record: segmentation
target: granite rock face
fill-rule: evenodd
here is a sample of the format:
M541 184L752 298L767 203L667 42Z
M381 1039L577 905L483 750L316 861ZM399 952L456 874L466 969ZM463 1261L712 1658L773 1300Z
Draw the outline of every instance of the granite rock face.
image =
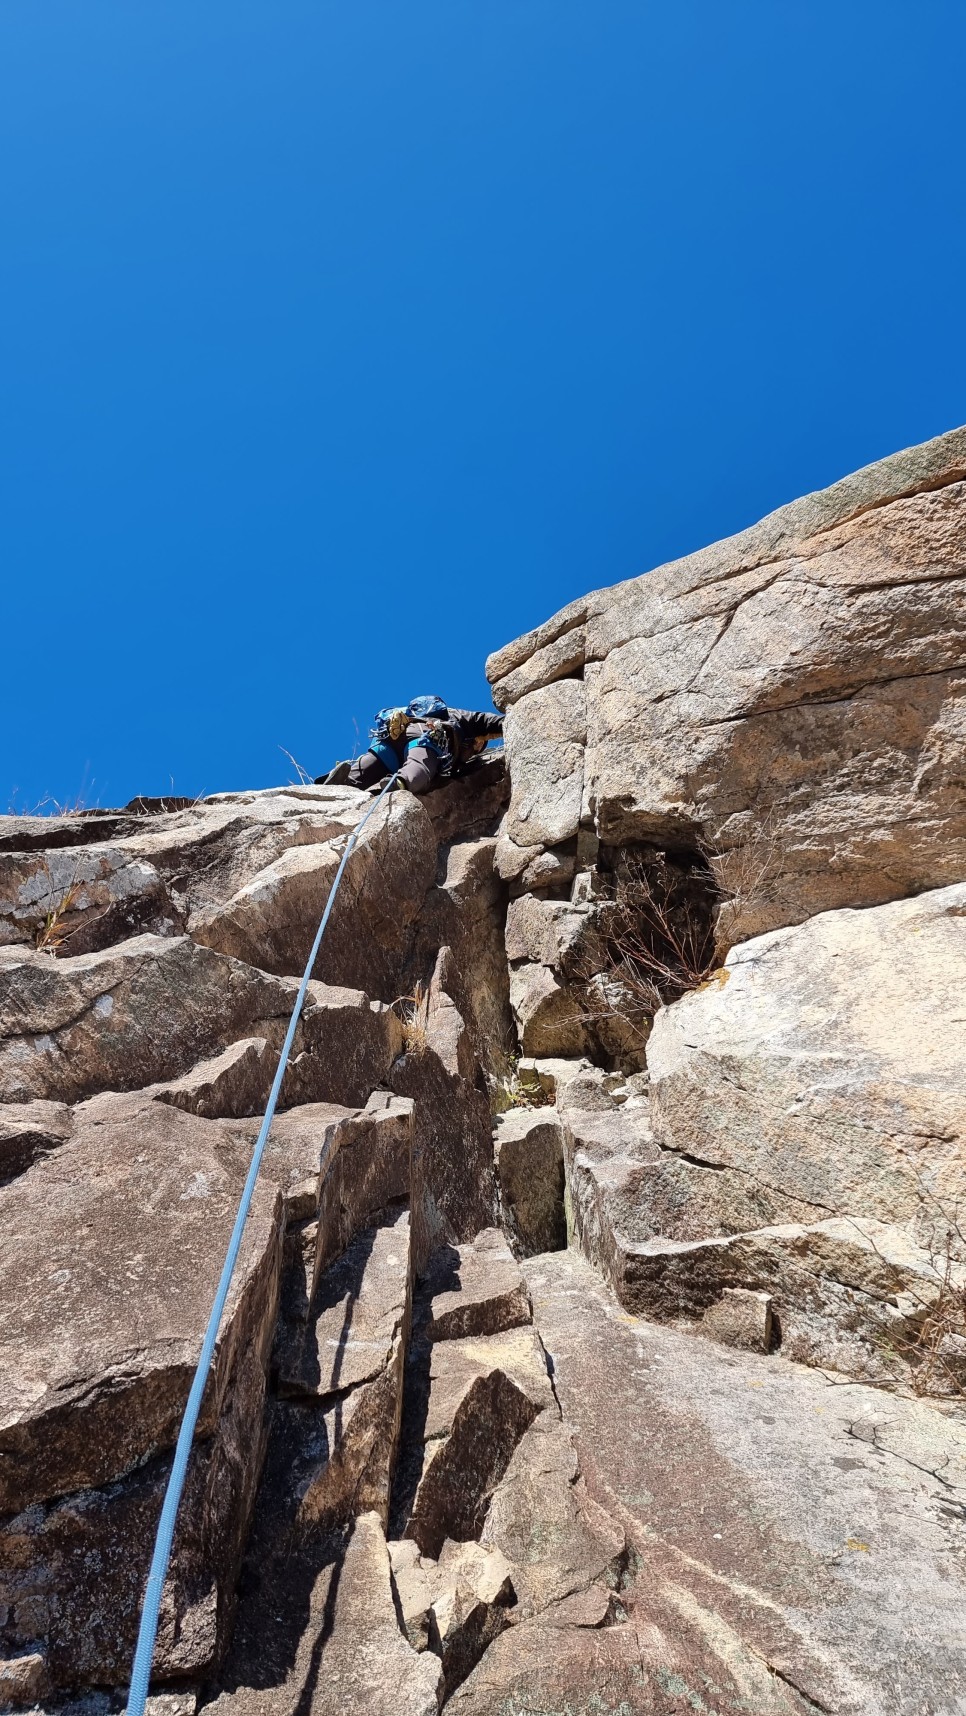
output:
M966 696L966 429L877 463L770 516L752 529L646 575L589 596L489 659L494 701L508 710L507 745L513 788L504 837L521 856L503 863L531 864L534 847L557 848L583 831L609 845L640 841L676 846L704 845L722 854L733 877L749 865L767 872L742 915L743 936L797 921L832 907L876 904L961 880L966 862L966 784L963 773Z
M163 1602L150 1716L431 1716L444 1707L468 1716L896 1715L966 1709L966 1586L962 1577L966 1442L966 1244L962 1241L966 878L963 583L966 432L961 430L796 503L740 537L574 605L490 662L510 751L419 800L300 786L49 818L0 818L0 1215L7 1249L0 1334L0 1705L44 1716L120 1716L150 1548L196 1354L306 954L349 839L367 816L306 997L206 1389Z
M2 1685L13 1699L124 1685L151 1543L177 1431L234 1214L305 956L347 838L371 807L366 795L335 789L295 788L52 819L0 818L0 1190L9 1264L0 1351L0 1644L8 1666ZM416 924L430 897L443 900L454 838L477 856L460 870L467 926L452 911L446 925L469 943L485 928L491 967L503 940L492 825L504 799L502 766L488 765L479 800L462 789L447 810L400 795L372 814L353 857L303 1009L204 1400L164 1601L155 1670L161 1680L211 1679L230 1644L246 1545L260 1538L259 1496L274 1493L289 1536L276 1546L282 1565L301 1536L329 1543L366 1509L386 1516L399 1427L412 1279L409 1208L430 1206L443 1239L483 1226L460 1200L464 1090L484 1109L474 1186L493 1183L484 1070L456 1003L438 986L435 1065L450 1129L426 1159L443 1121L429 1065L412 1098L387 1088L405 1045L402 1020L391 1004L412 977L428 985L441 950ZM481 977L476 998L484 1036L494 1012ZM439 1671L426 1664L425 1695L434 1710ZM342 1557L312 1550L313 1576Z
M731 952L719 978L658 1014L648 1047L652 1126L662 1147L712 1167L737 1168L774 1189L779 1220L809 1206L818 1214L849 1214L908 1224L925 1240L961 1202L966 1188L966 1058L956 996L966 995L966 883L868 910L824 912L803 925L753 939Z

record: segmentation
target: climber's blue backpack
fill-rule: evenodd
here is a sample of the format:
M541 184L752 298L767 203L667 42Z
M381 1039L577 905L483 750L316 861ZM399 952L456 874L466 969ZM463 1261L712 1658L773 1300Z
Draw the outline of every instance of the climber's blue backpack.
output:
M412 719L429 721L436 720L447 720L449 716L449 708L440 697L435 695L426 695L413 698L407 708L407 713Z

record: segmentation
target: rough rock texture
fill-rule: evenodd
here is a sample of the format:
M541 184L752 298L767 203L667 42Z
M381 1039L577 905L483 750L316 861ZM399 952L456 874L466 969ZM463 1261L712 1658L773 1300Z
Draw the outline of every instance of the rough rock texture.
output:
M731 952L719 979L658 1014L648 1048L652 1125L664 1147L714 1167L737 1167L781 1196L825 1214L847 1213L921 1225L931 1233L942 1207L952 1213L966 1189L966 1058L955 996L966 994L966 884L873 909L823 913L806 924L753 939Z
M622 1521L638 1566L633 1591L621 1595L644 1648L631 1710L700 1709L698 1695L713 1709L763 1712L833 1710L843 1716L903 1716L914 1711L956 1711L966 1698L962 1618L966 1612L962 1552L966 1435L963 1419L856 1384L834 1387L822 1375L782 1360L740 1353L619 1313L583 1261L561 1253L526 1265L536 1313L554 1364L555 1383L564 1411L574 1424L588 1493ZM516 1662L519 1685L538 1675L559 1688L562 1709L567 1669L564 1661L526 1662ZM516 1636L508 1633L476 1672L494 1674ZM455 1709L485 1709L468 1698Z
M209 1708L214 1716L298 1716L310 1710L314 1716L437 1716L442 1672L436 1656L416 1654L400 1630L393 1601L389 1555L378 1514L362 1513L356 1521L344 1551L333 1548L313 1580L307 1567L299 1567L298 1611L281 1613L257 1632L257 1653L238 1649L228 1663L227 1687ZM275 1601L292 1593L279 1581Z
M554 1110L514 1110L497 1118L495 1137L495 1160L504 1222L518 1256L563 1248L566 1244L563 1131Z
M371 803L355 792L296 788L53 819L0 819L0 1192L10 1264L0 1346L0 1646L8 1655L7 1692L54 1702L67 1689L124 1684L146 1567L173 1442L303 957L346 838ZM404 969L428 985L439 949L416 925L429 893L445 904L454 938L483 947L477 983L467 990L481 1048L506 1002L488 991L503 921L488 832L506 797L502 764L485 768L479 798L443 789L448 809L398 797L374 815L348 867L346 885L305 1003L205 1398L165 1596L155 1669L161 1679L212 1676L231 1637L246 1539L266 1547L267 1566L287 1566L301 1533L331 1546L309 1554L313 1579L340 1563L331 1532L366 1507L386 1514L399 1425L412 1274L407 1204L415 1186L418 1210L453 1186L453 1231L471 1236L484 1224L462 1196L469 1183L489 1218L493 1177L484 1071L454 1003L437 984L436 1078L415 1079L416 1099L382 1089L403 1047L403 1024L391 1007ZM454 1149L464 1130L464 1092L481 1107L476 1164ZM496 1297L528 1305L520 1277L497 1282ZM467 862L452 867L436 829L462 840ZM255 1503L274 1496L272 1540ZM422 1677L433 1710L438 1669Z
M433 1254L425 1276L432 1295L428 1330L431 1340L489 1335L532 1322L531 1306L525 1282L501 1231L491 1228L479 1234L472 1243L458 1248L445 1247Z
M362 1231L322 1276L304 1319L292 1319L280 1327L273 1363L280 1396L316 1402L324 1424L327 1455L301 1496L300 1519L330 1525L361 1510L376 1510L386 1522L402 1407L403 1364L410 1317L411 1271L408 1212L388 1215L381 1224Z
M453 958L450 949L443 947L428 984L421 1019L422 1040L415 1040L393 1066L389 1080L395 1094L416 1099L412 1181L414 1240L417 1268L422 1268L435 1245L465 1241L493 1222L495 1199L490 1106L484 1077L464 1020L451 996Z
M50 1670L56 1682L110 1681L128 1659L150 1547L142 1522L157 1503L243 1179L244 1163L223 1123L202 1120L137 1096L102 1095L77 1110L71 1143L39 1161L3 1190L9 1300L2 1319L0 1461L0 1596L7 1618L1 1641L9 1651L48 1638ZM177 1615L179 1638L163 1640L158 1661L186 1673L210 1665L221 1645L257 1480L266 1366L277 1306L281 1239L278 1189L268 1180L258 1188L203 1410L191 1487L195 1505L184 1510L175 1561L169 1628ZM86 1610L96 1600L96 1627Z
M504 836L522 856L535 846L558 847L585 826L610 845L637 840L693 846L698 836L732 857L733 873L761 841L769 847L767 873L744 917L744 935L799 920L831 906L872 904L962 879L966 861L966 784L963 777L966 638L963 580L966 558L966 429L879 462L770 516L752 529L646 575L589 596L489 659L487 669L498 705L508 707L506 742L514 788Z

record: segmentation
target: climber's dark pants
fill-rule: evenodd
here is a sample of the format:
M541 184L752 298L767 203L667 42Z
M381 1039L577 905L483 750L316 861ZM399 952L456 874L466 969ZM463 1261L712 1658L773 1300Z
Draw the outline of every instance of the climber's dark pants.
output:
M383 778L390 772L382 760L370 750L352 761L346 783L355 788L367 788Z
M416 794L422 794L427 791L438 771L442 760L436 752L426 747L421 746L409 750L399 778L409 790Z
M399 778L409 790L416 794L426 793L439 769L441 760L437 753L426 747L420 747L406 751L403 765L399 771ZM372 752L368 751L353 761L348 778L348 785L359 788L366 788L381 780L390 772L383 761Z

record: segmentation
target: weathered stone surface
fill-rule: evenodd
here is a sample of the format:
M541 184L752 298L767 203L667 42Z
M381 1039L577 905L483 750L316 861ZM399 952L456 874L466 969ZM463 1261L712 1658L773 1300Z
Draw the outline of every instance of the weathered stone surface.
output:
M41 1648L54 1685L111 1684L128 1670L154 1526L175 1439L247 1164L222 1127L138 1096L103 1095L77 1109L72 1140L0 1191L0 1213L7 1238L7 1305L0 1323L0 1509L9 1516L0 1530L0 1646L10 1651ZM186 1673L211 1666L223 1644L237 1569L259 1473L265 1372L275 1319L280 1251L278 1196L270 1182L257 1189L203 1407L159 1649L159 1672Z
M495 838L456 841L443 856L437 886L429 891L420 917L410 967L416 975L435 964L440 947L449 947L451 955L446 972L446 986L455 1007L465 1024L474 1055L483 1067L498 1076L506 1075L515 1035L509 1001L509 983L502 931L505 908L505 889L494 867Z
M461 1243L492 1224L495 1211L495 1184L492 1154L490 1105L465 1023L448 992L451 962L450 950L443 948L427 992L424 1043L411 1048L394 1063L390 1077L392 1091L415 1101L412 1177L412 1209L416 1268L422 1269L431 1251L441 1243Z
M529 1296L520 1271L501 1231L487 1228L470 1243L457 1248L446 1247L432 1255L427 1273L429 1290L432 1294L428 1333L432 1340L492 1335L532 1322Z
M497 701L510 703L505 730L513 787L506 832L518 846L555 843L573 833L581 810L610 845L639 840L693 844L700 838L724 855L723 878L745 896L731 932L736 940L837 906L874 904L960 880L966 868L966 783L963 776L966 637L963 576L966 558L966 429L896 455L777 512L742 534L577 603L490 661ZM587 739L583 766L578 723L546 718L560 695L586 701ZM537 808L557 799L561 815L544 824ZM577 678L544 682L565 665Z
M570 679L540 688L508 712L506 719L506 744L511 763L512 797L505 821L505 832L518 847L556 846L576 834L581 810L587 718L583 682Z
M833 912L745 944L730 955L722 977L659 1013L648 1049L654 1132L661 1144L702 1163L739 1170L776 1194L833 1213L914 1223L924 1235L943 1223L966 1191L966 1072L960 1023L949 999L966 988L966 889L966 884L869 910Z
M275 978L195 944L189 937L137 936L117 947L94 954L60 959L14 949L0 953L0 1097L10 1103L42 1098L74 1102L108 1086L123 1090L179 1077L205 1056L253 1030L278 1045L297 993L294 980ZM284 1103L317 1100L364 1102L375 1084L382 1081L401 1045L400 1023L388 1008L370 1004L364 993L312 982L309 987L296 1044L283 1089Z
M659 1147L647 1122L647 1111L628 1107L613 1112L567 1113L564 1130L569 1207L575 1239L626 1308L661 1319L700 1319L703 1332L765 1348L780 1335L783 1352L800 1360L879 1380L909 1380L925 1356L918 1343L918 1330L937 1296L946 1265L942 1255L915 1240L906 1226L849 1216L823 1219L820 1207L798 1204L796 1220L764 1226L781 1202L772 1188L739 1169L705 1166ZM734 1310L742 1302L749 1317L735 1321ZM772 1304L777 1322L772 1335L767 1314ZM953 1265L951 1280L958 1280L962 1266Z
M404 1631L415 1650L431 1650L441 1658L444 1677L444 1696L448 1697L463 1680L499 1633L511 1622L514 1604L513 1569L500 1551L471 1542L445 1541L437 1561L420 1554L418 1545L409 1539L389 1543L394 1589Z
M564 1155L562 1126L553 1110L516 1110L497 1117L495 1133L495 1160L503 1217L518 1256L564 1248L567 1238L564 1198Z
M282 1017L291 1009L287 990L275 979L195 945L188 937L168 939L142 934L103 952L54 960L45 954L10 948L0 953L0 1096L5 1101L23 1101L38 1097L73 1102L104 1088L127 1089L179 1075L201 1056L250 1031L252 1024Z
M499 1548L514 1568L514 1583L522 1615L532 1614L599 1582L614 1586L623 1571L626 1547L624 1531L588 1494L579 1478L578 1463L570 1427L560 1422L559 1413L544 1414L530 1427L517 1446L490 1505L482 1533L483 1544Z
M433 824L419 800L401 793L385 800L361 833L335 903L315 969L319 980L362 988L391 1000L396 991L410 926L435 875L436 841ZM269 971L301 976L344 849L344 836L338 841L292 847L255 875L229 900L191 914L188 927L196 940Z
M598 1716L599 1711L626 1716L675 1716L704 1708L722 1716L807 1716L822 1705L806 1704L751 1651L742 1651L723 1635L716 1651L706 1635L714 1620L699 1610L685 1622L672 1611L662 1629L649 1619L641 1622L618 1607L622 1625L602 1621L568 1626L564 1617L540 1616L502 1633L446 1706L456 1716L493 1716L493 1712L552 1712L554 1716Z
M588 907L564 901L547 900L529 895L524 895L510 903L507 914L506 935L506 957L512 964L524 960L554 967L568 976L578 975L575 967L580 961L581 949L588 930Z
M631 1709L675 1710L660 1698L675 1685L679 1710L698 1691L714 1709L836 1710L843 1716L894 1716L898 1710L954 1709L966 1696L965 1593L961 1555L966 1436L961 1418L857 1384L830 1387L825 1377L783 1359L738 1352L630 1317L615 1308L586 1263L571 1253L532 1260L526 1270L564 1413L576 1428L577 1448L587 1490L625 1523L638 1565L633 1584L620 1593L634 1627L647 1643L637 1693L624 1693ZM535 1647L511 1633L499 1641L453 1701L453 1709L483 1712L485 1703L461 1702L485 1669L492 1676L513 1642L518 1689L541 1664ZM619 1639L623 1627L596 1637Z
M129 1675L153 1538L170 1468L170 1456L161 1456L118 1483L87 1491L7 1517L0 1527L0 1600L3 1606L0 1647L7 1651L40 1650L52 1687L62 1692L92 1684L124 1685ZM244 1537L261 1463L260 1412L251 1409L263 1381L247 1362L248 1375L238 1377L245 1408L239 1412L237 1397L216 1438L198 1441L192 1454L164 1597L154 1664L158 1678L199 1678L212 1672L225 1645Z
M155 866L115 846L94 844L79 848L30 852L0 852L0 944L20 944L34 948L44 939L52 952L59 949L75 954L94 951L130 935L146 931L171 935L184 927Z
M154 1092L156 1099L205 1118L239 1118L253 1113L266 1106L278 1060L264 1037L240 1038L218 1055L201 1062L180 1078L160 1087Z
M467 1539L479 1536L496 1485L503 1476L516 1444L537 1412L531 1400L502 1370L494 1369L471 1380L455 1412L447 1435L430 1448L407 1529L427 1555L438 1554L446 1536Z
M476 839L493 834L509 800L510 788L502 749L490 747L472 768L456 779L434 788L421 801L432 822L440 847L453 840Z
M497 707L504 710L517 703L526 695L558 680L571 678L582 672L586 656L586 634L583 625L577 624L562 633L552 641L536 649L517 667L494 681L493 697ZM498 657L488 662L488 671L497 666Z
M228 1666L224 1690L209 1707L213 1716L339 1716L437 1716L442 1688L442 1668L435 1654L415 1652L400 1631L393 1602L389 1555L377 1513L359 1515L344 1551L339 1550L313 1575L307 1562L299 1568L297 1615L267 1613L261 1627L250 1630L248 1648L236 1652Z
M374 1087L384 1084L402 1046L402 1027L395 1013L382 1003L371 1002L363 992L311 981L308 988L294 1049L282 1085L281 1102L286 1106L322 1101L358 1106L366 1102ZM289 1004L295 999L295 980L275 980L291 985Z
M550 967L527 963L511 970L510 995L522 1047L527 1056L544 1057L582 1056L587 1046L588 1030L579 1001L570 987L560 983Z
M518 1078L522 1087L533 1094L533 1100L553 1103L562 1116L572 1109L582 1113L597 1111L610 1113L625 1102L634 1088L620 1072L605 1072L585 1058L535 1057L522 1056L518 1065Z
M498 875L508 884L511 895L515 896L531 889L545 889L566 885L574 878L577 867L576 842L571 840L550 851L539 845L533 846L517 845L502 827L496 841L494 861Z
M57 1149L70 1137L72 1125L71 1111L64 1103L36 1101L0 1105L0 1182L24 1171L39 1157Z
M410 1234L408 1212L401 1211L356 1237L341 1258L322 1275L307 1322L283 1325L274 1355L281 1395L318 1401L325 1420L325 1454L301 1497L300 1520L330 1526L356 1513L374 1510L386 1521L402 1411L403 1371L411 1308Z
M9 893L3 910L10 920L21 910L30 918L35 907L60 906L64 892L78 883L69 924L71 953L88 951L152 926L151 915L161 909L162 919L174 917L181 928L189 913L225 903L252 877L290 848L345 837L369 807L366 796L352 789L292 788L224 795L201 801L176 800L138 801L124 811L83 813L62 817L0 817L0 853L6 855L0 874L8 878Z
M316 1275L343 1251L353 1236L380 1210L398 1200L409 1197L412 1175L414 1105L410 1099L377 1090L364 1109L351 1118L339 1121L326 1135L319 1206L318 1240L315 1263Z
M541 1343L533 1330L519 1328L495 1336L436 1342L430 1349L428 1388L424 1406L413 1499L404 1533L417 1541L424 1554L437 1555L446 1536L462 1540L478 1536L493 1492L505 1471L516 1444L539 1412L557 1413Z
M45 1692L47 1682L46 1665L43 1657L35 1652L0 1662L0 1705L18 1707L31 1704Z
M137 1096L102 1095L75 1111L72 1141L0 1190L7 1261L0 1372L4 1394L0 1436L0 1512L115 1480L173 1444L248 1163L221 1127ZM277 1298L280 1239L277 1191L268 1182L256 1192L199 1428L202 1437L214 1434L242 1354L270 1342Z
M700 1240L711 1234L737 1234L791 1218L804 1223L822 1220L823 1207L793 1198L739 1167L726 1167L661 1147L652 1131L648 1106L625 1106L584 1112L567 1106L563 1112L566 1172L573 1230L587 1256L616 1281L612 1253L616 1238L619 1248L660 1238L682 1241Z
M772 1343L773 1323L772 1296L763 1292L739 1288L725 1288L720 1299L705 1312L702 1322L704 1331L716 1339L730 1345L768 1353Z
M442 1546L437 1567L436 1585L431 1610L431 1648L437 1649L443 1667L445 1698L462 1683L491 1643L509 1625L509 1611L515 1600L511 1566L500 1552L472 1542L458 1543L449 1540Z

